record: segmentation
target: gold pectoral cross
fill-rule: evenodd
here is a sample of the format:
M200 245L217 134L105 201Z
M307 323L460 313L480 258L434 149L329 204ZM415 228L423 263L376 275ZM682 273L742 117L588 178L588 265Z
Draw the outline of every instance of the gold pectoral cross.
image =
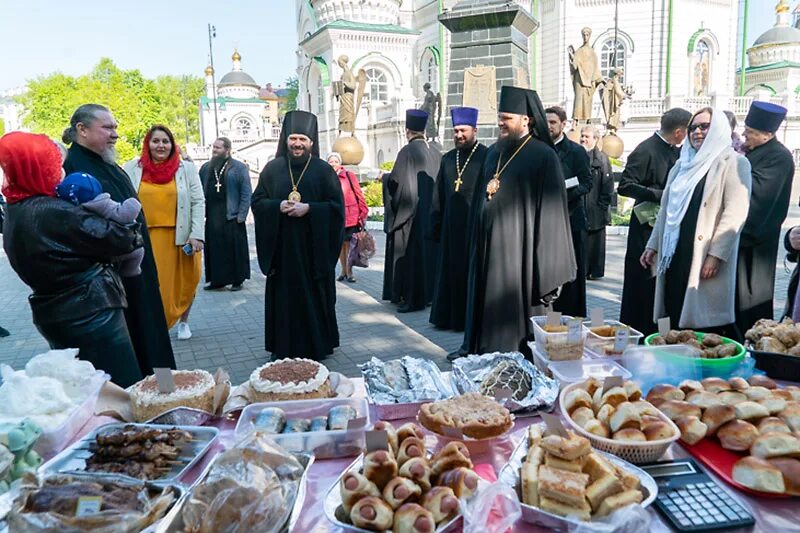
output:
M455 185L455 192L458 192L463 182L461 179L460 175L457 180L456 179L454 183Z

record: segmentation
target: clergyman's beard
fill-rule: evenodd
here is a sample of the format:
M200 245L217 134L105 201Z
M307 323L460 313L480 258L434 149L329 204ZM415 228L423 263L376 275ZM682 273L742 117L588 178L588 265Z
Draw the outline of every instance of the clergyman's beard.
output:
M117 160L117 153L115 147L111 147L106 149L100 154L102 159L107 163L111 164L115 164Z
M212 157L210 161L212 168L221 168L228 156L226 155L217 155Z
M310 147L309 149L303 148L303 150L302 154L298 156L294 156L291 149L287 152L290 158L293 162L305 161L309 156L311 152Z
M509 131L509 134L505 137L498 137L497 142L497 148L502 153L516 149L521 143L522 139L527 133L521 129L517 131Z

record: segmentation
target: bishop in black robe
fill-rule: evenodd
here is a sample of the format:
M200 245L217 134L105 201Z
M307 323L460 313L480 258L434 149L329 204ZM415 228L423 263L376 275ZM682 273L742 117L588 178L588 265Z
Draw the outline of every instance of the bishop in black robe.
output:
M746 127L744 148L748 150L746 156L751 165L752 185L749 213L741 234L737 270L737 325L742 335L761 318L773 318L773 300L776 262L782 225L787 215L795 167L791 152L773 136L784 119L786 110L779 106L762 102L753 102L745 122ZM755 146L755 136L770 139Z
M469 245L468 232L468 219L473 195L477 182L481 180L484 160L489 149L477 141L477 109L461 107L451 109L456 148L443 155L436 182L431 213L431 225L432 239L440 244L436 279L430 317L430 322L439 328L463 331L465 319Z
M576 266L570 231L566 189L559 159L552 146L541 104L535 92L510 86L502 86L499 108L502 139L489 149L484 166L483 176L476 186L472 204L467 307L464 342L460 352L474 354L515 351L531 354L527 344L533 332L529 317L544 314L546 304L552 301L561 286L575 278ZM504 168L499 177L499 186L491 197L487 188L494 190L494 174Z
M154 368L176 368L175 362L160 294L158 276L145 219L142 211L138 218L144 243L145 254L141 265L142 275L121 278L126 294L128 306L125 310L125 318L135 352L142 374L146 376L152 374ZM107 161L98 153L80 144L80 139L73 141L64 164L65 173L84 172L95 177L114 201L118 202L137 197L129 177L119 165Z
M331 166L319 158L316 115L301 111L293 111L286 115L275 159L268 163L260 174L259 181L252 197L251 207L255 218L256 244L260 269L266 277L265 332L265 348L276 358L306 357L319 360L333 353L334 348L339 346L339 336L335 312L335 271L344 231L344 203L339 179ZM296 150L298 134L311 143L306 149ZM293 182L302 199L295 201L287 200L293 191ZM307 204L307 212L294 216L285 209L304 208Z
M433 283L428 279L434 274L431 265L437 258L431 254L430 244L426 242L430 221L429 217L435 180L440 162L440 155L428 145L424 138L424 125L427 120L427 113L419 110L408 110L406 119L408 144L399 151L393 170L383 176L386 193L384 201L387 207L385 226L387 230L383 293L383 299L400 304L397 311L406 312L424 309L431 299Z
M656 331L656 327L652 319L654 306L656 277L654 270L643 269L639 261L652 232L652 226L649 221L641 222L637 217L636 212L631 212L625 259L620 321L647 335ZM680 150L666 141L660 133L656 133L638 145L629 155L617 191L619 195L634 198L635 207L649 201L654 209L660 202L669 171L679 158Z

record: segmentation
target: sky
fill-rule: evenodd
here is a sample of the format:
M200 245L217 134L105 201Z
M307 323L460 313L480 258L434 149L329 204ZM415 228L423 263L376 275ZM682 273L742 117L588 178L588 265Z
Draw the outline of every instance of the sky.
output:
M217 37L213 40L215 67L219 77L231 69L230 56L236 46L242 56L242 68L263 86L270 82L278 86L295 73L296 28L294 10L295 0L107 0L103 1L91 0L0 0L0 90L23 86L27 80L58 71L72 76L87 73L103 56L111 58L122 69L139 69L145 76L194 74L201 77L209 61L207 23L215 25ZM774 24L774 0L750 0L748 45Z

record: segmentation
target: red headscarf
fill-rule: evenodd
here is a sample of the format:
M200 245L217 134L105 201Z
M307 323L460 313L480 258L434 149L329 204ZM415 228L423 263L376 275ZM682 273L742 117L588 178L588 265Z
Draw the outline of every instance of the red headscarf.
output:
M9 133L0 138L0 164L5 176L2 192L9 204L21 201L32 196L56 196L55 188L61 180L62 174L62 156L58 147L47 135L18 132Z
M144 139L142 152L139 163L143 170L142 180L146 182L157 184L166 184L173 180L181 161L179 150L172 133L166 126L160 125L155 125L149 130ZM151 158L149 144L151 137L155 131L162 131L168 136L171 142L172 149L167 160L163 162L156 162Z

